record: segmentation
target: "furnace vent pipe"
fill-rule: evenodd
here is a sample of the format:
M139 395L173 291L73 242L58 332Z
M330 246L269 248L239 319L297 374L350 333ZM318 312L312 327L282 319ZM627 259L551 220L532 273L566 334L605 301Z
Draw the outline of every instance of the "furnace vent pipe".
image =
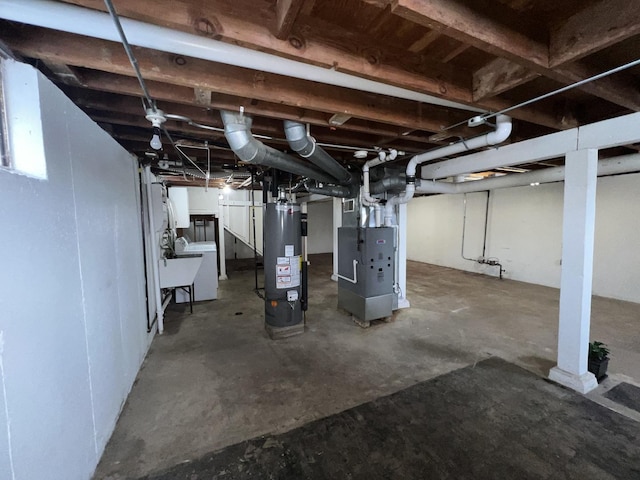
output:
M454 194L471 193L496 189L531 185L563 181L565 173L565 166L561 166L539 170L490 178L483 180L478 180L456 183L422 180L415 190L419 193L444 194ZM597 176L601 176L630 173L640 171L640 154L631 154L602 160L598 162Z
M406 185L406 177L403 173L399 175L384 177L384 178L376 182L370 184L370 190L371 194L379 194L383 193L387 191L394 190L399 191L404 189Z
M253 137L251 132L252 118L243 114L229 111L221 110L221 117L224 124L224 133L230 147L241 160L248 163L257 164L278 169L283 171L321 181L331 183L335 182L334 178L312 165L285 154L264 144Z
M406 188L403 194L390 198L385 205L384 222L385 226L390 226L392 223L392 218L395 205L403 204L409 202L413 197L416 191L415 178L417 165L432 160L460 153L467 151L501 143L509 137L512 129L512 125L510 117L503 115L499 115L496 119L496 129L486 134L466 140L461 141L420 154L414 156L409 162L406 169Z
M417 155L412 158L407 166L406 172L407 178L411 177L415 177L417 165L421 164L427 161L433 160L475 149L498 144L503 142L510 136L512 129L511 118L505 115L499 115L496 119L496 129L492 132L466 140L464 140Z
M334 177L337 183L341 185L350 185L354 180L350 172L348 171L322 148L318 146L314 138L307 134L305 125L294 121L284 120L284 126L285 136L291 148L304 158L308 159L316 166Z
M371 196L370 187L370 168L387 162L395 160L398 154L397 150L391 149L388 154L383 151L379 152L377 157L366 162L365 163L362 169L363 175L363 187L362 200L365 205L374 205L380 202L380 199Z

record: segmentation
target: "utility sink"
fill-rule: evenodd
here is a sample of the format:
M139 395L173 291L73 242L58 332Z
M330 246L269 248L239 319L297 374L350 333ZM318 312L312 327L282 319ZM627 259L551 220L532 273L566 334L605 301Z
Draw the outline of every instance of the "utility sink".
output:
M160 288L173 288L183 286L188 286L193 284L197 273L202 263L203 259L202 254L189 253L178 255L177 258L159 260Z

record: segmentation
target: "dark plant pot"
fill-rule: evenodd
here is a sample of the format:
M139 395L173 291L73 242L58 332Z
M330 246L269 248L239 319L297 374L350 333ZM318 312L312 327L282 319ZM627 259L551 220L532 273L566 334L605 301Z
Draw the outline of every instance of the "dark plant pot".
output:
M589 358L588 365L588 371L594 374L599 383L606 375L608 365L609 357L606 357L602 359L593 358Z

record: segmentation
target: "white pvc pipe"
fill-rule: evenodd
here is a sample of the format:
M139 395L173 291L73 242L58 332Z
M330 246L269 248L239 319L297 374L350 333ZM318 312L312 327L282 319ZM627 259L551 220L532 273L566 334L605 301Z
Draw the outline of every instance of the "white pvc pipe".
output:
M456 183L429 181L423 180L415 190L419 193L444 194L454 194L471 193L496 189L522 186L563 181L565 173L565 166L560 166L540 170L489 178L484 180L479 180ZM640 154L633 154L601 160L598 164L598 176L621 174L640 171Z
M379 165L391 161L395 160L398 154L397 150L391 149L388 154L383 151L379 152L378 156L375 158L366 162L363 167L363 183L362 204L369 206L373 206L375 210L375 226L378 227L382 226L380 199L370 195L370 167ZM386 220L386 215L384 225L388 227Z
M380 205L381 204L376 203L374 206L375 222L375 226L379 228L382 224L382 209Z
M164 319L163 315L164 309L162 302L159 272L159 259L158 244L154 216L151 181L151 174L150 165L146 165L143 170L144 174L144 180L146 192L146 202L147 200L146 210L149 217L149 238L151 245L151 259L156 309L158 333L162 335L164 328Z
M461 141L414 156L407 165L406 174L409 178L415 176L417 165L432 160L463 152L501 143L509 137L512 129L512 125L510 117L503 115L499 115L496 119L496 129L484 135Z
M354 284L357 284L357 267L358 261L354 259L353 262L353 279L343 276L339 274L336 274L337 277L344 280Z
M461 141L414 156L409 162L406 168L406 174L408 182L405 190L402 195L395 196L387 200L385 207L384 222L385 226L391 226L394 211L396 205L407 203L413 198L416 190L415 183L409 179L414 179L416 172L417 165L427 161L483 147L497 144L502 142L508 138L512 129L512 125L510 117L503 115L499 115L496 119L496 129L486 134L466 140Z
M316 66L208 38L122 17L121 24L130 44L133 45L206 60L342 87L474 112L485 112L480 109L429 95L340 72L333 69ZM1 0L0 5L0 18L110 41L120 42L120 37L108 13L49 0Z

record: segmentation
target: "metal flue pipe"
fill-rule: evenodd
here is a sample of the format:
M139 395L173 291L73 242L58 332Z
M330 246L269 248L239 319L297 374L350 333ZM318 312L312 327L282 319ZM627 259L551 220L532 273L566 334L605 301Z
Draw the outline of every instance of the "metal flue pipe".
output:
M335 178L336 183L343 185L349 185L355 181L351 173L326 152L324 149L317 145L315 139L307 134L305 125L295 121L285 120L284 125L285 136L291 148L295 151L302 157L308 159L315 165Z
M335 182L334 178L311 164L307 164L300 160L270 147L255 139L251 133L252 118L241 113L221 110L221 117L224 124L224 133L230 147L239 158L245 162L271 167L283 171L321 181L330 183Z
M406 177L403 173L399 175L385 177L378 181L370 184L370 194L380 194L388 191L393 190L399 191L404 189L406 185Z

